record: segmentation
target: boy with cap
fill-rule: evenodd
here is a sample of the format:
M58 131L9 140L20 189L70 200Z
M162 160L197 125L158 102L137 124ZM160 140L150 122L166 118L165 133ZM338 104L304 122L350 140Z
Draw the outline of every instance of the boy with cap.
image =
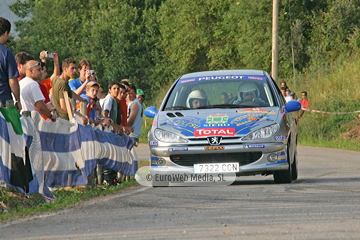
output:
M137 89L136 94L137 92L136 97L142 105L144 98L144 93L142 89Z

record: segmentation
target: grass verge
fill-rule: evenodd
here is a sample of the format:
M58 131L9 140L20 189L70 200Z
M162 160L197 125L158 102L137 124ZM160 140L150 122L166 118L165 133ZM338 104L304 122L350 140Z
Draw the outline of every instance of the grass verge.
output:
M130 181L124 182L116 186L96 186L92 187L88 186L81 186L62 188L58 189L53 192L56 198L54 201L47 203L41 194L35 193L29 195L25 197L16 190L9 188L0 188L0 221L14 220L15 219L35 214L46 212L56 211L94 197L108 195L116 192L122 189L139 184L132 178Z
M95 197L113 194L121 190L138 184L134 178L133 175L130 180L122 183L116 186L110 186L98 185L93 187L89 186L81 186L60 188L52 192L56 198L54 201L47 203L41 194L35 193L25 196L21 194L16 190L6 187L0 189L0 221L6 221L36 214L60 210L66 207ZM139 161L138 166L140 167L149 165L149 161Z

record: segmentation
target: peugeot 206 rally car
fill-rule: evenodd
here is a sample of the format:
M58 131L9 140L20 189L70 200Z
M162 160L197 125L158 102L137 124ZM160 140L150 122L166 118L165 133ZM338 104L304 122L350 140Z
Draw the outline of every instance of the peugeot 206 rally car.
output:
M300 110L301 106L298 101L290 101L287 105L277 85L267 72L259 70L226 70L222 71L209 71L186 74L177 79L166 95L158 111L154 107L150 107L145 110L145 116L154 118L151 129L148 135L151 157L151 164L150 169L152 174L171 172L179 172L190 174L223 173L233 172L237 176L255 175L259 174L266 175L273 174L275 183L290 183L298 178L297 157L297 135L296 122L292 112ZM167 186L172 179L166 178L162 180Z

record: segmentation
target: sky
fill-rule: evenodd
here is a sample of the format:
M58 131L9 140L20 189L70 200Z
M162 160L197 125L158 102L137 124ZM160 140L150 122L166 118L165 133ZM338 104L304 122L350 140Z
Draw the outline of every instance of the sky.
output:
M14 22L18 20L20 20L20 18L19 18L9 9L8 5L12 4L13 3L17 1L15 0L0 0L0 16L7 19L11 22L12 26L11 33L12 34L16 35L15 26Z

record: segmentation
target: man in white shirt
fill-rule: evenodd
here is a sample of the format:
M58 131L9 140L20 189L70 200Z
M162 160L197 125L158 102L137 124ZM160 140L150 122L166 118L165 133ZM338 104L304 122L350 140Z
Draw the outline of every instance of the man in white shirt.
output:
M128 106L128 118L127 122L129 127L133 128L134 130L129 136L134 138L136 142L138 142L141 134L142 126L142 105L136 97L136 88L132 83L130 86L129 94L129 98L130 102Z
M44 102L45 98L40 89L38 82L42 76L42 68L41 63L35 60L30 60L25 64L26 70L26 77L22 79L19 83L20 87L20 100L22 105L22 109L21 113L24 111L37 111L47 117L53 121L56 121L56 117L52 115L50 110L49 110Z

